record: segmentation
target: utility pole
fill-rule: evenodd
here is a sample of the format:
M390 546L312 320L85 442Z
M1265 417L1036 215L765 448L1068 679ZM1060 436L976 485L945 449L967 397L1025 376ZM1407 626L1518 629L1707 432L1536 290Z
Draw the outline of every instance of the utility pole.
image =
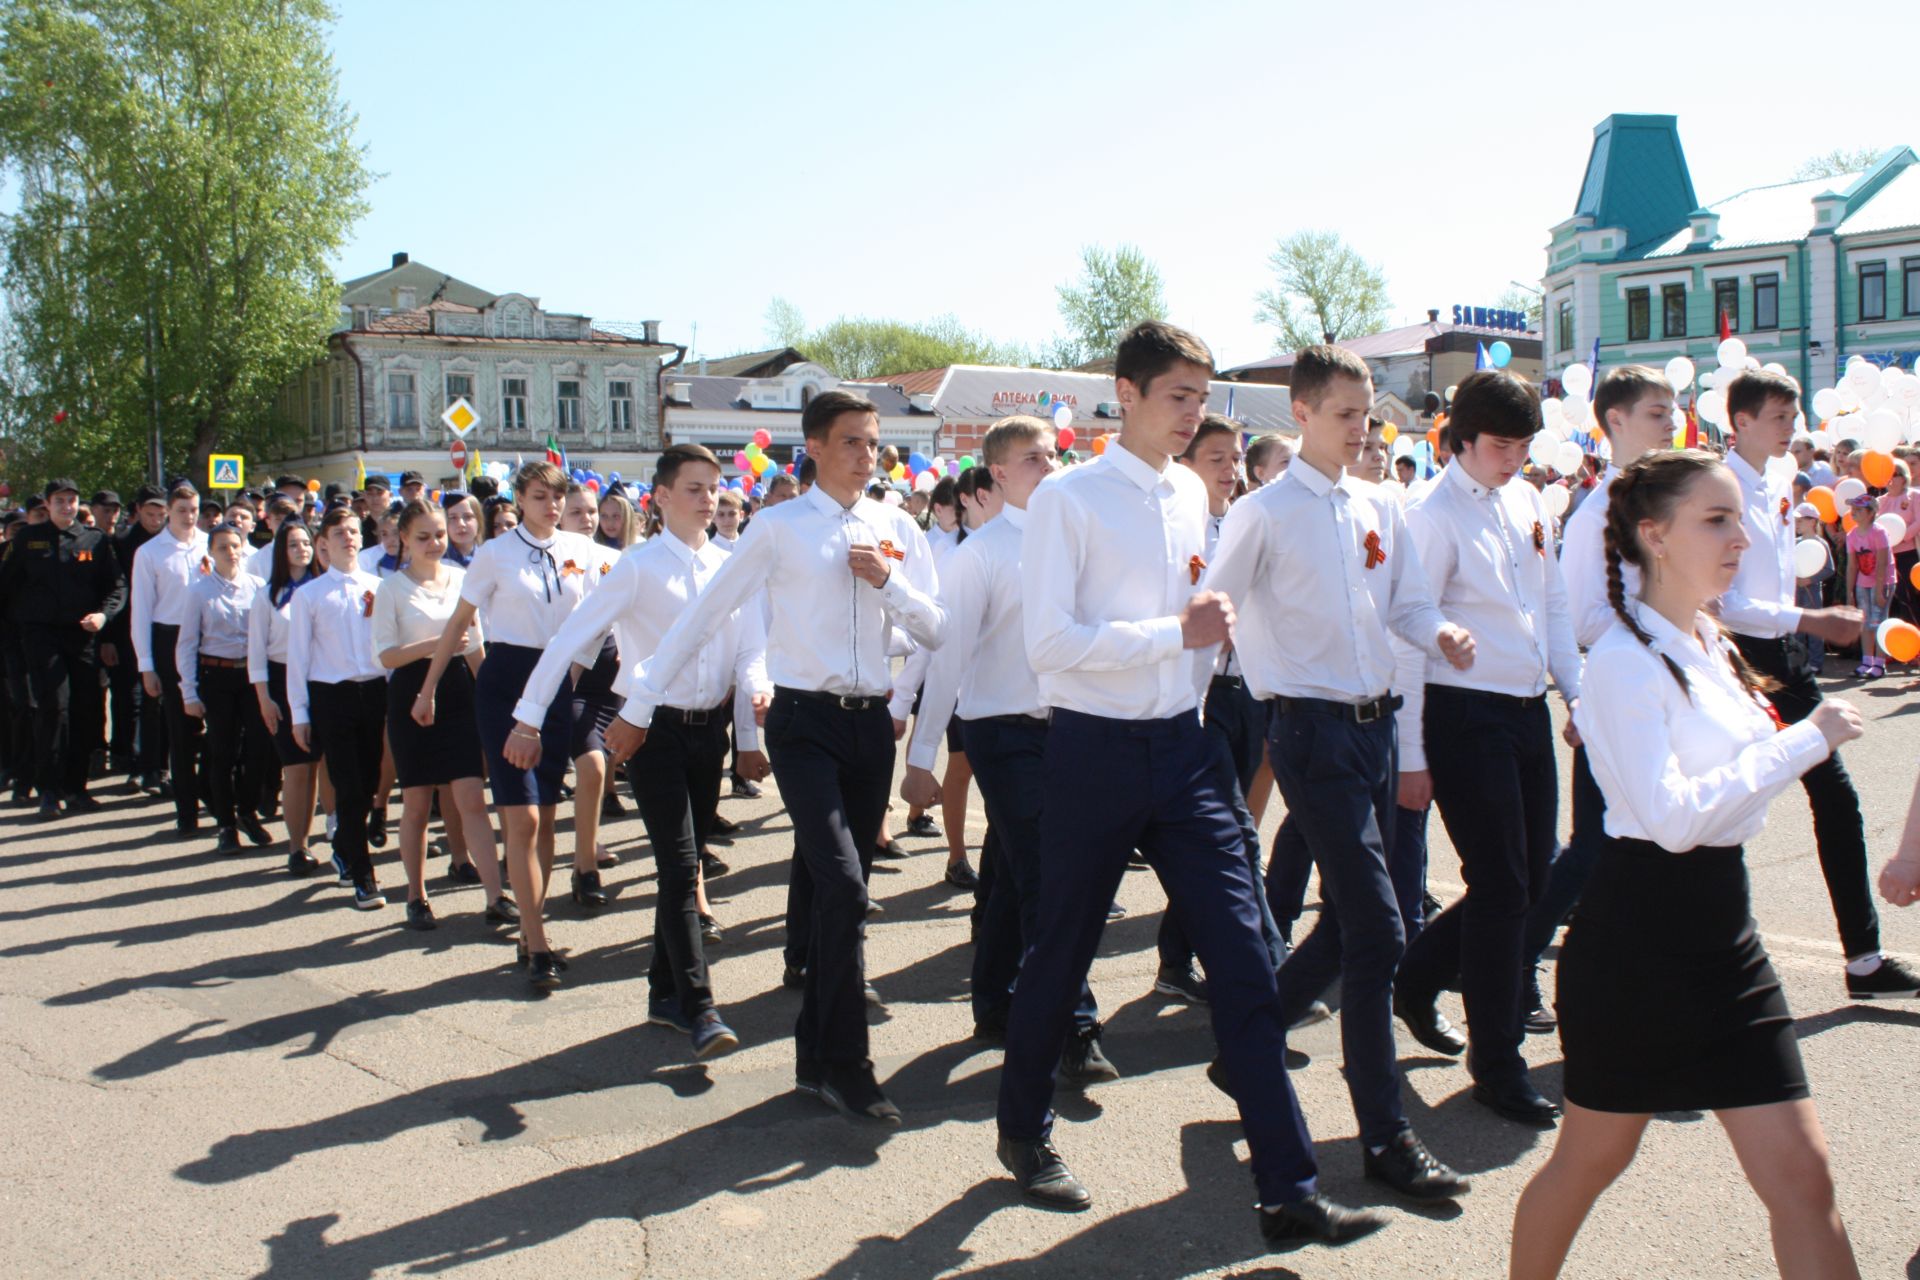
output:
M150 419L149 462L150 482L156 487L164 487L163 456L160 420L159 393L157 379L153 309L150 303L146 320L146 371L150 395Z

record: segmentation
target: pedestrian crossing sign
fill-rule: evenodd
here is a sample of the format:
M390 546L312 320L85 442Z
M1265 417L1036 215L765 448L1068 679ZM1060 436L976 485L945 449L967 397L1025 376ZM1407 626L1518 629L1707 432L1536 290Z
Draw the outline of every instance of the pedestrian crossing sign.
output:
M216 455L209 456L209 487L215 489L239 489L244 487L244 457L240 455Z

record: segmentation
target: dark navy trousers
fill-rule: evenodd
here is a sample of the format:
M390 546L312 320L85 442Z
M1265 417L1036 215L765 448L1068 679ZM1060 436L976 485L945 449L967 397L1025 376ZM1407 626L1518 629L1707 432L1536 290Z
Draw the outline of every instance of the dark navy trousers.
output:
M1284 1065L1286 1028L1238 821L1220 780L1213 743L1195 714L1133 722L1056 709L1045 747L1040 919L1013 996L998 1109L999 1130L1019 1140L1050 1135L1055 1069L1114 894L1136 847L1155 869L1209 976L1213 1026L1228 1084L1239 1105L1259 1198L1264 1205L1299 1200L1316 1189L1316 1167L1310 1139ZM1097 784L1083 780L1089 764L1098 770Z
M1590 878L1606 838L1604 831L1605 800L1592 773L1583 745L1574 750L1572 774L1572 829L1567 844L1559 850L1547 873L1545 886L1529 912L1524 940L1526 965L1536 966L1558 930L1571 913Z

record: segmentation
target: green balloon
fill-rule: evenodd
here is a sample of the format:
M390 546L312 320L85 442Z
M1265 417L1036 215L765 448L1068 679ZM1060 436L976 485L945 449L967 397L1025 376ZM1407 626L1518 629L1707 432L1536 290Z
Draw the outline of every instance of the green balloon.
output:
M959 467L962 472L972 468L975 464L974 458L970 455L963 455L959 461Z

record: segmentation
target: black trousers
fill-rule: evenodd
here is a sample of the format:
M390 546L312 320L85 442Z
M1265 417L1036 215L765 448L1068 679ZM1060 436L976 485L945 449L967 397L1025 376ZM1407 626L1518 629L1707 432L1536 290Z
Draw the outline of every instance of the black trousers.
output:
M371 883L372 867L367 841L368 818L379 776L386 714L385 680L375 679L337 683L308 682L311 742L326 764L336 792L333 852L356 879Z
M891 717L882 699L874 698L859 710L843 708L836 701L777 687L764 727L764 740L775 777L793 825L795 842L804 868L810 927L802 1008L796 1028L796 1052L802 1064L851 1065L869 1060L861 931L868 900L867 880L896 761Z
M175 656L179 630L177 626L155 623L152 627L151 658L162 688L160 703L163 716L177 822L183 826L195 823L204 785L197 766L202 742L200 721L185 714Z
M76 796L85 793L92 753L102 740L104 710L95 636L74 626L25 626L20 627L21 648L25 659L37 741L36 782L43 796Z
M656 711L645 742L627 764L628 781L656 861L656 911L649 985L653 1001L675 1001L689 1021L714 1005L704 951L696 895L700 850L706 838L725 769L731 701L691 717L679 708L663 707Z
M259 776L273 755L254 692L243 667L212 666L202 662L197 673L199 699L205 711L206 745L206 771L212 814L218 827L233 828L241 815L252 817L259 813L260 793Z
M1469 1070L1476 1082L1498 1085L1524 1078L1522 994L1529 962L1524 941L1529 910L1544 889L1556 842L1558 785L1550 716L1545 697L1524 698L1433 684L1426 686L1424 737L1436 805L1460 859L1467 893L1431 921L1407 948L1397 979L1402 991L1421 999L1457 985L1464 997L1470 1038Z
M115 641L115 664L103 667L108 688L108 721L107 748L111 760L124 764L133 760L137 741L140 687L136 660L128 643Z
M28 665L16 633L4 649L5 697L4 743L6 751L6 762L17 795L26 795L35 782L34 711L28 676Z
M1810 803L1819 857L1845 954L1849 959L1878 952L1880 944L1879 922L1873 899L1859 798L1837 750L1801 778ZM1822 697L1817 681L1786 639L1757 639L1735 633L1733 639L1752 669L1779 685L1769 696L1784 723L1795 724L1807 718Z

